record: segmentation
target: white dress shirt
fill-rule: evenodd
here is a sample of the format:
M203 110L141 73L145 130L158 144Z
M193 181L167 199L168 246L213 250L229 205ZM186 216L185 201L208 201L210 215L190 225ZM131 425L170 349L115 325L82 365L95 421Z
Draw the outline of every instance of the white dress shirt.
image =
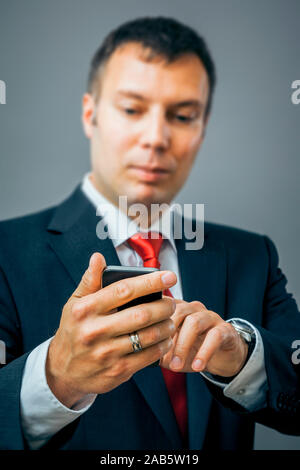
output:
M48 386L45 371L45 365L49 344L53 338L49 339L35 348L28 357L24 369L22 381L20 401L21 405L21 419L24 435L30 448L37 449L47 442L54 434L80 416L91 407L97 395L89 394L79 401L71 409L65 406L57 399ZM239 318L239 320L251 327L255 334L256 340L256 345L246 364L237 376L228 384L214 380L204 372L200 372L204 377L223 389L224 395L238 403L248 410L253 411L264 405L266 400L267 380L264 361L264 351L262 339L258 330L247 321ZM121 264L125 266L143 266L143 262L139 255L130 246L125 240L139 231L136 224L120 211L99 193L92 184L88 173L83 178L82 190L86 196L94 205L98 215L102 214ZM162 270L170 270L176 273L178 281L170 290L174 298L182 299L181 279L178 264L176 246L168 224L161 223L157 220L149 229L153 231L161 231L164 239L159 256ZM169 216L168 210L162 214L161 219ZM120 234L120 223L125 230Z

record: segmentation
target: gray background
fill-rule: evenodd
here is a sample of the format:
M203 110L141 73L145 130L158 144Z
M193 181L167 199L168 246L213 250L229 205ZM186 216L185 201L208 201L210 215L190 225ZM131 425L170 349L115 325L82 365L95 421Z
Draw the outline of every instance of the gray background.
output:
M168 15L180 19L198 30L207 40L217 65L218 81L213 110L204 145L187 184L178 196L177 201L205 203L206 219L268 234L274 241L279 251L281 266L289 279L288 290L293 292L299 304L300 296L299 216L298 209L300 200L298 187L300 139L299 135L300 107L291 103L291 82L300 78L299 61L300 27L300 0L151 0L50 0L0 0L0 79L7 83L7 104L0 106L0 219L9 218L41 209L58 202L70 192L89 168L89 147L81 129L81 96L84 90L88 66L91 56L106 33L125 20L144 15ZM300 449L300 437L287 436L257 425L255 449Z

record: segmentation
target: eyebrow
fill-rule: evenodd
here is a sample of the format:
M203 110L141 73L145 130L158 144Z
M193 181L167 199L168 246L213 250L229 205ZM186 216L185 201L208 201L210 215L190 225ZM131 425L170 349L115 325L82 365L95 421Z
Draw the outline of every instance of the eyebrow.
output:
M132 91L123 90L119 90L118 92L117 90L117 95L122 97L122 96L134 98L140 100L146 100L146 98L144 96Z
M196 107L201 110L203 107L203 103L198 100L192 99L183 101L177 102L172 105L173 106L177 108L182 107ZM128 90L120 90L118 91L117 92L117 96L133 98L142 101L148 101L146 97L138 93Z

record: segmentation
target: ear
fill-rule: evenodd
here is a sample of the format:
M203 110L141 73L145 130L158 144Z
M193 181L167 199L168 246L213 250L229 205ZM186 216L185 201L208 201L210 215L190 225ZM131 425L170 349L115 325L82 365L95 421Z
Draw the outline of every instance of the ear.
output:
M83 94L82 103L82 123L85 134L87 138L91 138L92 134L92 129L93 127L96 123L96 107L94 99L92 95L88 93Z

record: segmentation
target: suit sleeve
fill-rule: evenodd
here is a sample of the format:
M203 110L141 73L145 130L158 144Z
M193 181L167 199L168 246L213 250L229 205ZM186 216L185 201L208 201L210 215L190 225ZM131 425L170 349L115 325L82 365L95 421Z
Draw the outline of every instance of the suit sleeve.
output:
M20 327L12 295L3 271L0 268L0 339L5 348L5 364L1 364L0 375L0 449L10 449L14 450L27 448L23 435L21 427L20 414L20 391L23 371L28 354L21 354L22 343L20 331Z
M1 346L5 346L5 361L3 361L3 354L1 354L0 375L0 450L27 450L30 448L26 439L22 424L21 401L21 393L23 376L28 357L30 356L31 351L24 353L22 337L21 327L13 295L3 269L0 266L0 336ZM46 444L44 448L58 449L64 446L67 441L71 438L76 429L78 422L78 418L77 421L67 425L53 436Z
M268 278L265 292L263 310L263 320L261 325L252 323L259 331L263 341L267 379L267 399L265 404L259 409L252 412L237 404L232 400L224 396L223 391L215 385L206 381L208 387L215 398L225 406L240 414L245 415L262 424L273 428L283 433L296 435L300 435L300 380L299 365L293 363L292 358L294 351L292 346L294 341L300 339L300 317L299 310L293 296L286 291L287 280L278 265L278 253L273 243L268 237L264 236L269 262Z
M89 409L97 396L96 394L88 394L73 405L72 408L68 408L61 403L52 392L47 383L45 367L49 344L53 338L50 338L43 343L37 346L29 355L27 359L23 374L20 397L21 409L21 420L23 432L26 438L29 448L35 450L40 448L46 444L52 437L75 420Z

